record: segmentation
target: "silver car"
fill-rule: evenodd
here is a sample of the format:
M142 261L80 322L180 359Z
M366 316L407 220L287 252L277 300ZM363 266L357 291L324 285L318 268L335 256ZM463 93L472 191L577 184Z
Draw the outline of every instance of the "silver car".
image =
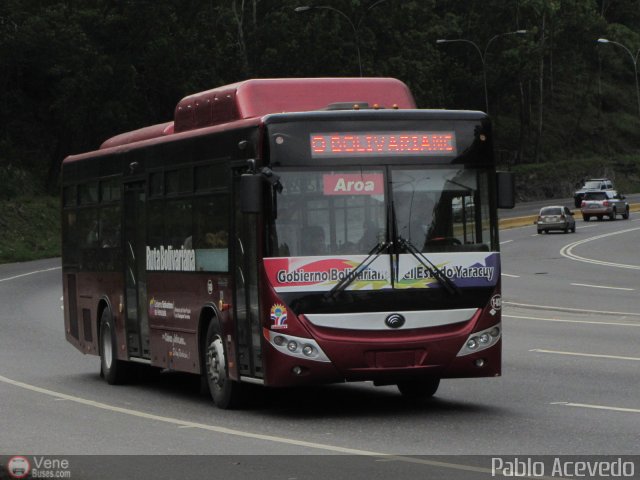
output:
M537 226L537 233L540 234L544 232L547 233L552 230L559 230L565 233L576 231L575 220L571 211L567 207L561 206L548 206L542 208L535 223Z
M581 211L584 221L589 221L591 217L596 217L601 221L605 215L611 220L615 220L618 215L622 215L623 219L629 219L629 205L625 200L625 196L621 195L616 190L608 190L604 191L599 191L587 192L581 204Z

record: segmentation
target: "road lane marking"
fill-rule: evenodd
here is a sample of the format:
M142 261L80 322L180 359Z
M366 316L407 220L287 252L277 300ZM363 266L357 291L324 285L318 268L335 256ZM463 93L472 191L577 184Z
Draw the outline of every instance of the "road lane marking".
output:
M640 409L607 406L603 405L596 405L586 404L567 402L552 402L551 405L558 405L572 407L577 407L582 408L604 410L621 412L632 413L640 413Z
M560 254L566 258L577 261L598 265L610 266L620 268L640 270L640 266L636 265L620 264L618 263L602 261L583 257L577 255L572 252L574 248L585 243L604 238L612 236L635 231L640 230L640 227L637 227L599 235L592 237L568 244L560 250Z
M0 278L0 282L10 281L11 280L31 275L39 273L47 272L61 269L61 267L51 267L53 268L38 270L14 276L1 279Z
M631 291L636 290L632 288L616 287L597 285L584 284L578 283L571 283L571 285L575 286L579 286L592 288L607 289L616 290Z
M580 320L563 319L553 318L546 318L523 316L510 315L502 314L502 317L520 319L533 320L551 322L565 323L588 324L602 325L615 326L619 326L640 327L640 323L609 322L596 321Z
M510 240L508 240L500 242L500 245L502 245L515 241L512 239Z
M503 273L500 274L503 276L504 276L512 278L520 278L520 276L516 275L509 274Z
M561 355L585 357L610 359L632 361L640 361L640 358L636 357L617 356L613 355L593 354L574 352L559 351L540 349L531 349L530 352L539 353L545 353Z
M525 304L506 301L502 301L503 305L510 305L518 307L533 308L531 309L553 310L586 313L593 313L607 315L634 316L639 316L640 318L640 313L630 312L604 311L595 310L587 309L582 309L566 307L562 307L541 305Z
M379 452L342 447L333 445L310 442L283 437L261 434L183 420L116 406L62 393L17 381L0 375L0 382L18 387L34 392L50 396L62 400L67 400L90 407L140 418L169 424L184 428L196 428L217 433L271 442L332 452L337 453L380 458L390 461L396 461L486 474L491 475L493 469L468 465L437 461ZM552 478L550 477L535 477L539 478Z

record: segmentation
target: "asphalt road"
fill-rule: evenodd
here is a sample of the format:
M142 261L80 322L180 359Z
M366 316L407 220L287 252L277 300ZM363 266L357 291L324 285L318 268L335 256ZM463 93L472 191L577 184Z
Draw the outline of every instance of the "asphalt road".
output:
M500 379L444 380L435 398L422 404L407 403L393 387L374 387L368 383L290 390L255 390L255 403L243 411L221 411L199 392L197 379L179 374L150 374L127 386L111 387L100 379L98 357L84 356L65 342L63 331L59 259L0 266L0 475L2 479L2 455L129 455L125 457L74 457L77 478L119 478L117 465L130 474L138 468L139 478L171 478L176 467L189 479L193 472L217 472L230 478L418 478L491 478L491 457L545 455L633 455L640 451L640 387L638 382L640 318L640 220L629 221L578 222L577 233L537 235L533 225L501 232L503 259L503 375ZM635 459L635 472L640 476L640 460ZM171 455L216 455L196 457L175 457ZM489 457L467 457L450 455L485 455Z

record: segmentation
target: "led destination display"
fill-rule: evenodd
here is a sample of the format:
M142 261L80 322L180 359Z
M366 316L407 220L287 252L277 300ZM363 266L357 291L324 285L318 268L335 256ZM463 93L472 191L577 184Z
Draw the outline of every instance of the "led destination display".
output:
M396 131L392 132L373 132L339 133L330 134L324 133L314 133L310 135L311 155L315 158L373 156L400 156L413 155L417 156L456 155L455 133L450 131L432 132L407 132Z

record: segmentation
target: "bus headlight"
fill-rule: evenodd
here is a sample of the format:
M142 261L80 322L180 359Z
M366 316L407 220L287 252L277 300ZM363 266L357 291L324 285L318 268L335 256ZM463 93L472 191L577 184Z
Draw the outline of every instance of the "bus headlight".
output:
M459 357L467 355L481 351L491 347L499 341L501 337L501 324L498 324L490 328L482 331L472 333L467 339L465 343L457 355Z
M265 339L278 351L289 356L322 362L331 362L320 347L315 340L306 338L297 337L276 332L264 328L263 332Z

